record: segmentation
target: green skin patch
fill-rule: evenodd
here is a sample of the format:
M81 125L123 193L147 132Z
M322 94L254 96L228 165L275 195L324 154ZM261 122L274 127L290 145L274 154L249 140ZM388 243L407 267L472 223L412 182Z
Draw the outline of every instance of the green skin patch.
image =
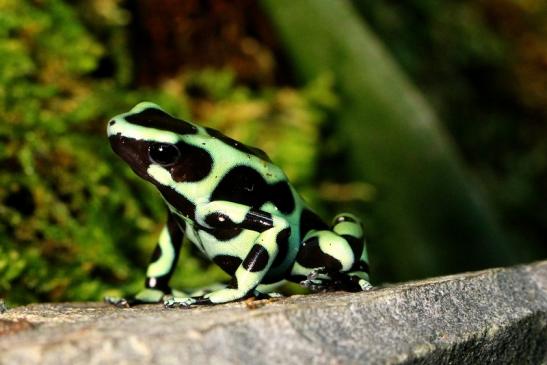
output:
M167 307L183 307L195 304L215 304L238 300L252 295L262 297L286 280L300 283L314 290L337 290L360 291L370 288L368 281L368 259L362 226L358 218L350 214L339 214L329 227L307 207L279 167L272 163L264 152L236 141L214 130L172 117L158 106L149 102L142 102L126 113L114 117L108 124L108 135L112 148L140 177L154 185L160 192L168 208L168 221L160 235L156 249L147 270L145 288L130 300L110 299L113 304L165 303ZM203 290L190 296L170 288L168 284L176 265L180 248L184 236L233 278L228 285Z

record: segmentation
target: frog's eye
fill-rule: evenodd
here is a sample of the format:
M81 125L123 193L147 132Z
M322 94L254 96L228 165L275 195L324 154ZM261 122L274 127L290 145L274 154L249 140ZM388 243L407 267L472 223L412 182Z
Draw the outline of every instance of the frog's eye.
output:
M178 160L180 156L180 152L178 148L173 144L159 143L154 143L149 146L149 157L152 162L164 166L172 165Z

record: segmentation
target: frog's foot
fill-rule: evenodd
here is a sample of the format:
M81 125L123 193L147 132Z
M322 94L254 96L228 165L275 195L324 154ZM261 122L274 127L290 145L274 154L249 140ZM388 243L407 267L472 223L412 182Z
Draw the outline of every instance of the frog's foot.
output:
M334 289L339 290L341 289L347 291L351 292L355 292L368 291L373 289L374 287L370 284L367 273L359 271L354 272L346 273L338 273L332 276L334 277L333 284Z
M254 296L254 294L258 294L260 299L272 298L274 296L253 290L248 292L233 288L226 288L218 290L206 294L202 296L181 298L173 297L166 300L164 302L165 307L170 308L187 308L193 305L205 305L226 303Z
M374 288L369 282L364 279L360 279L358 282L359 287L360 285L361 291L368 291L374 289Z
M280 293L276 292L272 292L266 293L259 291L255 289L252 296L256 300L270 299L275 298L280 298L284 296Z
M303 287L307 288L313 292L320 292L327 291L331 290L331 286L327 284L328 283L323 280L320 279L310 280L307 279L302 281L299 284Z
M194 304L213 304L206 297L206 295L218 290L226 288L226 284L220 283L215 283L208 286L196 289L197 290L192 291L190 295L188 295L183 292L173 290L173 294L168 296L164 296L163 303L166 308L187 308Z
M202 305L213 304L210 299L209 299L204 296L197 297L172 297L166 298L163 302L165 308L189 308L193 305Z
M327 274L327 270L323 267L318 267L320 268L315 268L310 271L307 275L306 280L300 281L300 285L311 290L312 291L316 292L328 290L330 289L329 280L324 279Z
M169 297L171 298L166 298L163 303L166 309L167 308L188 308L197 301L193 298L189 297Z
M125 298L121 297L104 296L104 302L117 307L120 308L128 308L131 306L130 301L131 299L129 300Z
M120 308L127 308L138 305L147 304L152 304L161 303L164 298L167 296L185 297L185 293L175 290L173 290L171 295L167 295L162 291L155 289L146 288L142 290L132 298L110 297L105 297L104 300L105 302L113 305Z
M248 297L254 297L254 299L259 300L277 298L283 297L282 294L274 292L268 293L264 293L254 289L251 295L244 296L240 298L231 299L234 296L233 291L235 289L227 289L222 289L215 292L209 292L203 295L195 297L170 297L165 299L163 303L166 308L189 308L193 305L207 305L216 304L215 300L222 300L217 303L222 303L239 299L244 299ZM229 298L230 300L226 300L225 298ZM210 299L212 295L213 300Z

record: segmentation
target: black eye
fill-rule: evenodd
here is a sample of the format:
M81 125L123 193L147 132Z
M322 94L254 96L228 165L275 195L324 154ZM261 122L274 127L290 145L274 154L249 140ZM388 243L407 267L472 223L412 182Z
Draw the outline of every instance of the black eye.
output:
M180 156L180 152L178 148L173 144L159 143L154 143L149 146L149 157L152 163L156 163L160 165L165 166L173 164L178 160Z

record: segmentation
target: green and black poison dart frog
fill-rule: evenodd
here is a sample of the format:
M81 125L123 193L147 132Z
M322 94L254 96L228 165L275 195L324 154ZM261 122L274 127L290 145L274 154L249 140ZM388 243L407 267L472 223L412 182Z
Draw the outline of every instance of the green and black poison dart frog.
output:
M121 114L109 121L107 131L111 147L140 177L154 185L158 189L168 208L168 218L147 270L145 288L128 303L155 303L163 301L166 306L171 307L231 302L250 296L267 297L270 290L285 280L300 283L314 290L335 289L358 291L369 289L368 260L361 222L352 214L339 214L330 227L308 208L303 200L290 184L283 171L271 161L263 151L243 144L228 137L213 129L203 127L173 117L152 102L141 102L127 113ZM179 251L184 235L206 256L232 277L227 286L192 297L170 289L169 282L178 260ZM114 303L127 302L123 299L109 300Z

